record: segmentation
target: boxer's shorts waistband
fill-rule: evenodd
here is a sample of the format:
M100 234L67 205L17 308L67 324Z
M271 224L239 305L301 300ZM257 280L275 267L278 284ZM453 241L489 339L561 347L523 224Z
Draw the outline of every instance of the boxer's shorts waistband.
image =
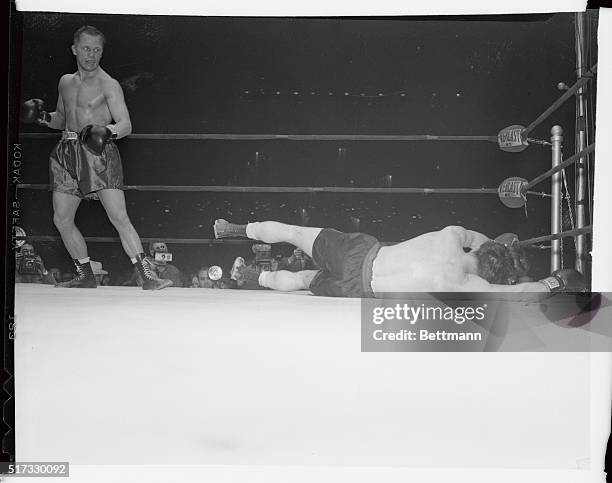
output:
M79 134L75 132L69 131L63 131L62 134L62 140L77 140L79 136Z

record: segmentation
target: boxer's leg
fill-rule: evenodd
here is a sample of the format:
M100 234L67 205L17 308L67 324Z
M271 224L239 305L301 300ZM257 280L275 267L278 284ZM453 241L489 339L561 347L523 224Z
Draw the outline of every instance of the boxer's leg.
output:
M282 270L273 272L269 271L265 271L260 274L259 281L260 285L274 290L287 291L308 290L311 282L319 271L317 270L308 270L297 272L291 272Z
M260 222L249 223L246 228L247 236L252 239L264 241L266 243L277 243L284 242L289 243L303 250L307 255L312 257L312 251L315 240L323 228L305 227L285 224L272 221L266 221Z
M97 192L100 200L107 214L109 219L117 231L121 240L124 250L129 257L133 259L137 255L144 252L140 239L128 216L126 208L124 192L119 189L104 189Z
M125 203L125 197L123 191L119 189L104 189L97 192L99 198L111 222L118 232L125 252L130 258L135 268L143 280L142 288L145 290L159 290L168 287L172 285L172 281L158 278L149 265L145 258L143 248L139 237L128 216Z
M216 220L214 225L215 235L218 238L234 236L245 236L251 239L262 241L266 243L277 243L284 242L289 243L303 250L308 256L312 257L313 243L323 228L304 227L271 221L258 222L250 223L246 225L238 225L232 224L224 220Z
M52 194L53 210L53 220L54 224L58 230L65 246L72 259L80 260L87 258L87 247L85 242L81 233L74 223L76 212L82 199L77 196L61 192L54 191Z
M82 235L74 223L75 215L81 200L78 196L66 193L54 191L52 196L54 213L53 218L54 223L60 233L63 242L73 261L76 271L76 277L64 282L56 284L57 287L70 288L96 288L97 284L91 266L87 252L87 247Z

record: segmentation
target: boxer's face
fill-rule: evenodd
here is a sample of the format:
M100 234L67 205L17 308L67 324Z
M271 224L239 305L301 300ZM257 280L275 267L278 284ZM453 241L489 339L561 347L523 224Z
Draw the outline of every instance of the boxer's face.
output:
M78 66L83 70L91 72L98 68L103 52L103 38L100 36L95 36L84 33L81 34L77 43L72 46L73 55L75 55Z
M213 283L208 276L208 271L207 269L205 270L200 270L197 276L200 288L211 288L213 287Z
M166 245L167 244L159 242L161 243L156 243L152 245L151 252L152 254L156 252L164 252L164 253L168 252L168 250Z

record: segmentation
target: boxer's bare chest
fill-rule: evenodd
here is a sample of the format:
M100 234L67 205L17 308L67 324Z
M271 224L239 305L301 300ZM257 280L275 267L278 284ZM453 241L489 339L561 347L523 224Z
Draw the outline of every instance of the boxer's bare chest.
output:
M67 119L71 125L76 124L80 127L83 123L96 122L107 122L111 118L106 96L103 87L102 82L98 79L83 81L75 78L64 84L62 91L62 97Z

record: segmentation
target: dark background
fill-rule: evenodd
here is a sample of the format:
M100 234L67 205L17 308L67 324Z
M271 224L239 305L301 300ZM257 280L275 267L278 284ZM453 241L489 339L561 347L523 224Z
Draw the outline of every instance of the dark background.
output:
M70 47L74 30L86 23L105 31L107 42L101 67L122 83L135 133L383 134L494 135L509 124L528 124L561 95L556 83L572 84L576 80L573 15L368 19L298 19L165 17L49 14L28 13L24 15L21 100L38 96L54 107L60 75L76 70ZM126 140L118 141L123 158L126 184L273 186L384 186L385 176L392 175L392 187L432 187L495 188L508 176L520 176L529 179L550 168L550 148L533 146L521 153L505 153L489 142L367 142ZM141 237L213 237L212 220L221 217L240 222L270 219L292 223L364 231L391 243L452 224L460 224L492 236L513 231L523 239L550 233L549 199L530 197L526 209L508 210L495 195L437 195L209 193L127 192L128 212ZM249 254L249 247L171 245L177 266L191 273L204 264L228 265L237 254ZM45 191L21 190L18 197L24 208L21 224L29 235L58 235L52 223L51 193ZM48 183L47 158L57 138L38 139L24 138L24 183ZM571 99L530 135L548 141L551 127L558 123L565 129L564 156L574 151L575 104ZM98 202L83 202L76 221L85 236L116 236ZM90 255L114 274L131 269L119 244L90 243ZM37 248L50 266L70 267L68 255L59 243L38 243ZM534 277L548 273L548 250L533 250ZM596 59L596 12L589 17L592 58ZM24 132L49 132L43 128L22 126ZM339 148L346 148L346 159L339 159ZM549 191L549 183L542 183L538 190ZM572 169L568 183L573 190Z

